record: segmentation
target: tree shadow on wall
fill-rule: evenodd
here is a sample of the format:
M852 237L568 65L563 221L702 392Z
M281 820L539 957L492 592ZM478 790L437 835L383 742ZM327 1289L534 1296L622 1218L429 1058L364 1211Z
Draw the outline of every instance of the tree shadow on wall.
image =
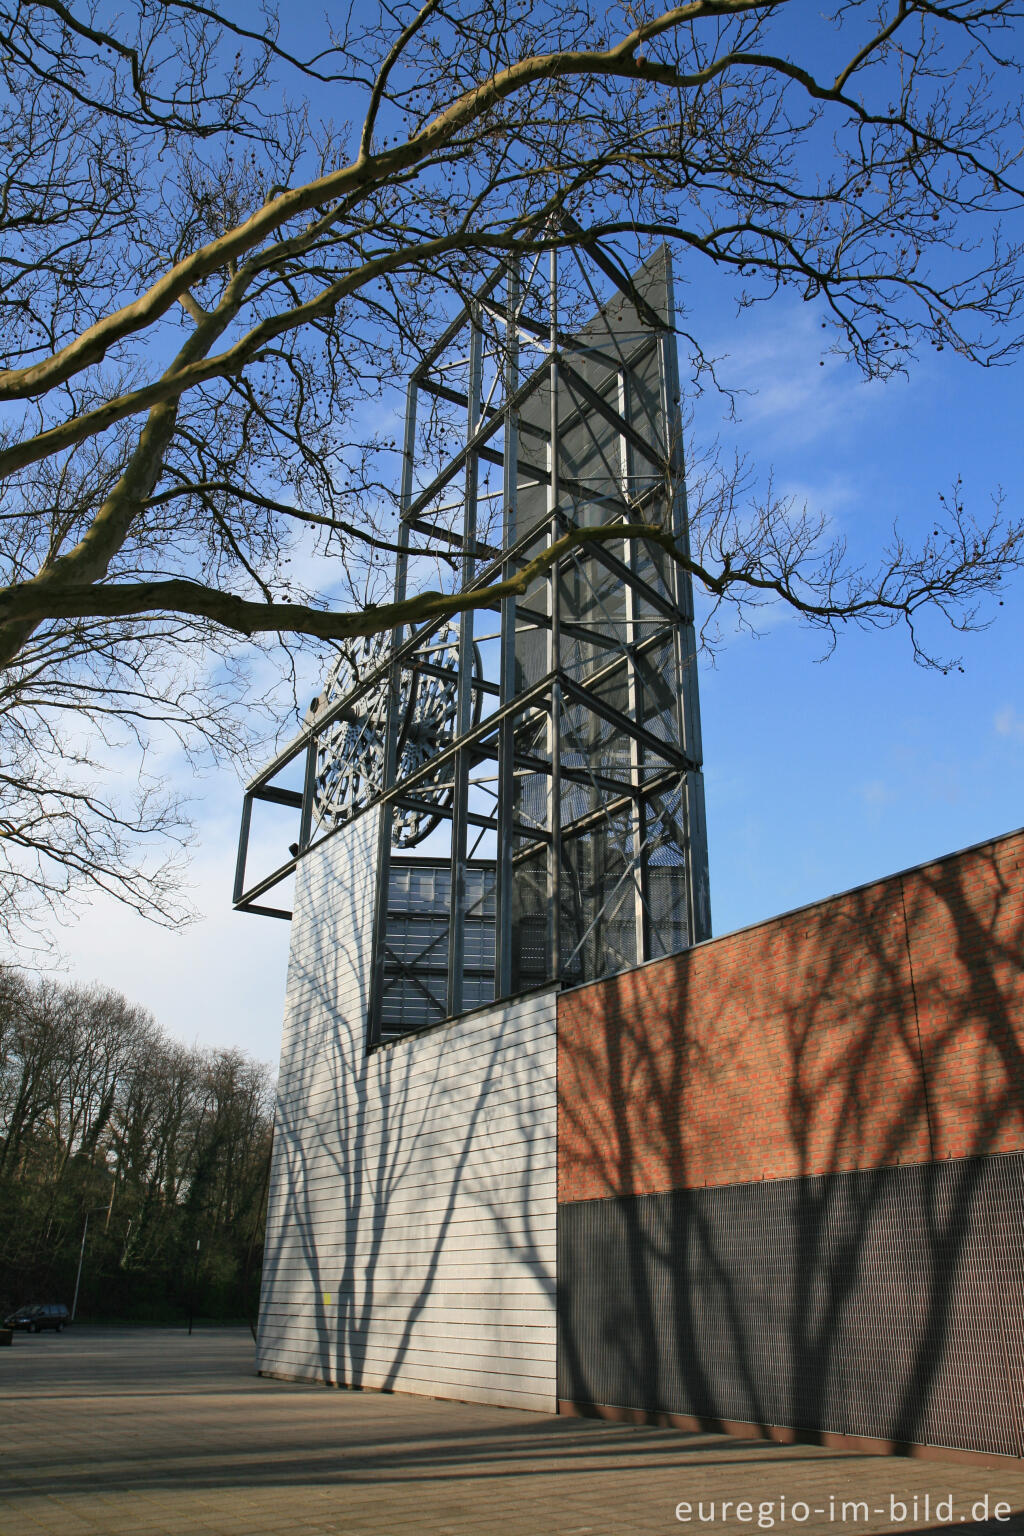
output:
M559 1395L570 1401L702 1419L1022 1455L1024 1210L1024 908L1024 841L1019 836L823 903L567 996L560 1013Z
M492 1397L496 1386L524 1406L551 1406L554 1353L555 1128L553 1004L549 1001L547 1029L503 1028L483 1014L365 1053L372 898L365 872L373 864L354 843L369 836L361 821L332 840L330 864L307 860L309 887L295 904L302 926L293 937L266 1252L258 1361L261 1369L361 1387Z

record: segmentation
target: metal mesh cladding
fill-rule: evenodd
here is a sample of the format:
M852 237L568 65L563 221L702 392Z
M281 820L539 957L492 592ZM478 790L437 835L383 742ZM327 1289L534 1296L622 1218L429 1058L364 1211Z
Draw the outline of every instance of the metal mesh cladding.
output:
M558 1213L559 1397L579 1403L602 1404L1020 1456L1024 1336L1024 1154L1017 1154L561 1205Z
M671 261L662 247L629 277L611 254L586 241L576 251L553 251L498 264L410 372L396 532L395 596L476 589L462 613L347 646L310 709L303 733L247 786L234 887L237 908L289 917L263 899L333 832L377 803L381 808L367 1029L369 1045L544 981L573 982L610 974L710 934L691 583L669 552L635 542L637 523L687 545ZM247 883L251 814L264 802L299 813L287 860ZM412 851L449 870L448 904L417 905L388 875ZM473 915L468 870L485 862L495 885L487 921ZM686 799L660 800L680 773L686 773ZM572 529L597 534L568 549ZM508 579L531 568L525 591Z

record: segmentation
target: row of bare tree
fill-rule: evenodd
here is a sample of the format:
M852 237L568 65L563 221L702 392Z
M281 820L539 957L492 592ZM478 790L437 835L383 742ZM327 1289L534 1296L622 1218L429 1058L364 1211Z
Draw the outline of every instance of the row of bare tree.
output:
M80 1317L170 1320L187 1312L218 1317L252 1317L258 1288L266 1178L272 1134L272 1085L268 1068L235 1050L189 1048L169 1038L146 1012L110 989L72 986L0 968L0 1302L7 1308L28 1301L62 1300L70 1307L81 1257Z

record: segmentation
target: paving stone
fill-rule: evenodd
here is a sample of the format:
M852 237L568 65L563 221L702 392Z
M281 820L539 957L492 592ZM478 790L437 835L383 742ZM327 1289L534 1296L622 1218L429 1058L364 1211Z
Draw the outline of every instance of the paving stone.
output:
M1024 1534L1024 1467L1012 1461L1003 1470L911 1459L872 1457L808 1446L790 1446L574 1420L516 1410L271 1381L254 1376L251 1336L238 1330L106 1330L78 1328L62 1335L19 1336L0 1362L0 1536L383 1536L478 1536L659 1536L697 1530L717 1536L805 1531L833 1536L918 1530ZM1008 1520L975 1522L973 1507L988 1496L990 1515L1001 1501L1014 1512ZM688 1522L675 1518L680 1502L692 1506ZM952 1499L952 1522L939 1500Z

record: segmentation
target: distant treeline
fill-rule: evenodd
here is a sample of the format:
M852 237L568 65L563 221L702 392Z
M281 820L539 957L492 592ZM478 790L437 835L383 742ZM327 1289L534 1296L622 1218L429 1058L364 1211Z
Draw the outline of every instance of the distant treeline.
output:
M257 1305L272 1121L272 1085L268 1067L235 1050L189 1048L170 1039L146 1012L109 989L71 986L0 968L0 1306L5 1312L24 1302L72 1302L83 1234L88 1223L78 1303L78 1319L172 1322L194 1312L197 1318L252 1319Z

